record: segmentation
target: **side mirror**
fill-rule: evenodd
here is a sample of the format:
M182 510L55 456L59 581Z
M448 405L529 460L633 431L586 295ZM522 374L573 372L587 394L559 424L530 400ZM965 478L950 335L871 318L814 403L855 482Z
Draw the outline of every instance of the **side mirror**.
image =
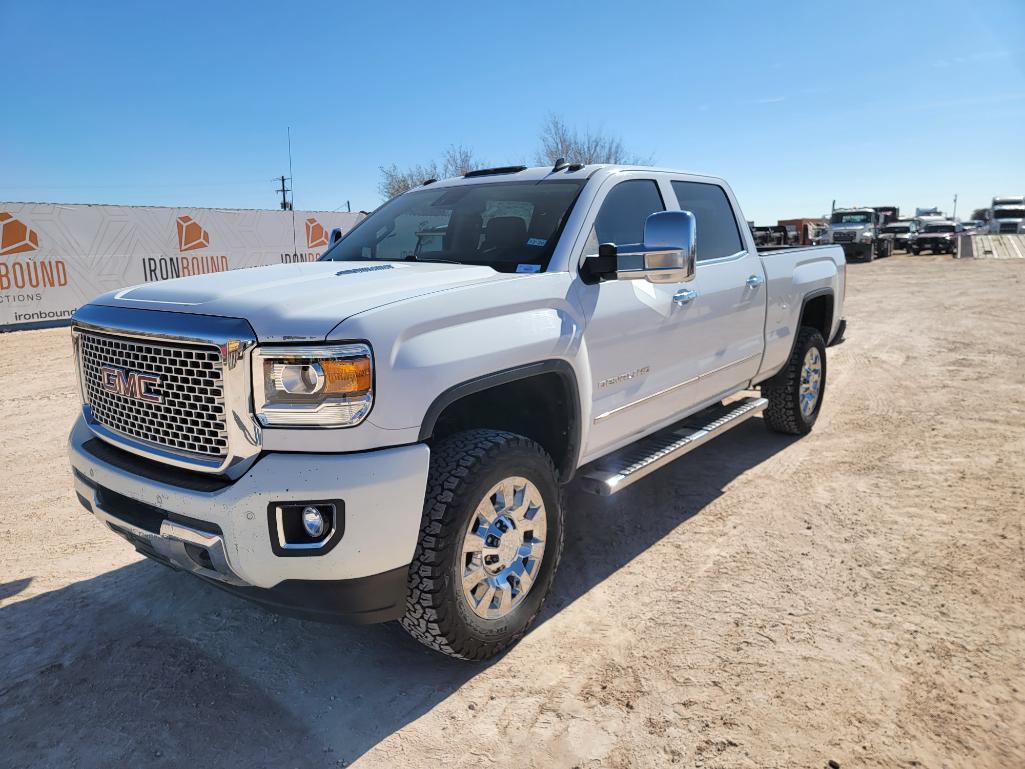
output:
M619 246L609 243L601 244L597 255L587 256L581 266L581 276L585 283L596 283L609 280L646 280L652 283L675 283L691 281L694 277L696 265L696 220L690 211L667 211L649 214L645 224L643 244L627 244Z
M334 246L333 245L337 242L342 239L343 234L341 228L335 228L331 230L330 237L330 245Z

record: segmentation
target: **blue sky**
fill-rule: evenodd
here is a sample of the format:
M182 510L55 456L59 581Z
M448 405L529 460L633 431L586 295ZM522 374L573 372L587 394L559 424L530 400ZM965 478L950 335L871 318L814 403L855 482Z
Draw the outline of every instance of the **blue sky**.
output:
M0 0L0 43L7 63L0 102L0 200L274 208L274 177L287 172L286 126L292 126L296 207L305 209L372 208L378 204L379 165L410 164L438 157L448 144L465 144L491 165L531 160L545 115L556 111L571 125L616 133L630 149L664 166L715 173L730 180L750 220L819 214L838 204L938 205L949 212L955 192L964 216L996 194L1025 192L1025 2L1019 0L868 2L661 2L369 3L59 3Z

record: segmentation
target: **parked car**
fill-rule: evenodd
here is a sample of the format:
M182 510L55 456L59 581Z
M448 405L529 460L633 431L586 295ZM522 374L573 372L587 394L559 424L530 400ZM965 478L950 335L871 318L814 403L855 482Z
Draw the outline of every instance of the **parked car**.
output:
M830 235L832 243L841 245L848 260L855 259L872 262L876 257L890 256L893 251L893 241L879 237L883 215L872 208L863 207L859 208L836 209L832 214L830 221Z
M892 241L892 248L895 250L909 251L909 238L913 231L914 223L912 220L897 220L883 226L880 232L880 239Z
M961 225L950 221L944 222L932 222L925 224L923 229L913 234L910 238L910 247L913 254L918 255L927 250L934 254L943 253L956 254L958 245L957 238L963 231Z
M561 164L551 168L491 168L414 189L385 203L313 262L277 265L151 283L102 295L76 311L71 329L84 404L68 441L75 488L82 504L144 555L269 607L311 618L370 622L396 620L420 643L454 657L484 660L517 642L538 614L555 578L565 538L562 486L577 476L585 490L604 495L616 493L758 413L771 430L799 436L813 429L826 393L827 347L844 338L845 259L841 248L831 246L758 252L730 186L720 178L667 170Z

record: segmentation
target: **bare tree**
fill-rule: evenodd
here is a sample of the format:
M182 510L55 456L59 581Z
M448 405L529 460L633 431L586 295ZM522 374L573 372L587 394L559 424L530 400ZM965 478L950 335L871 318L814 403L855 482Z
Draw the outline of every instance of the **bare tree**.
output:
M451 145L444 151L440 164L433 160L423 165L419 164L401 170L396 164L379 167L382 177L378 186L379 191L386 200L420 185L426 180L460 176L480 165L471 149L461 145Z
M442 177L446 178L463 175L468 172L480 167L482 163L476 159L472 150L462 145L450 145L445 152L442 159L441 168Z
M536 162L542 165L552 164L561 157L570 162L587 164L598 163L609 163L633 165L651 164L651 157L642 157L628 151L619 137L589 130L581 132L568 126L558 114L550 114L542 128L540 138L540 146L536 155Z

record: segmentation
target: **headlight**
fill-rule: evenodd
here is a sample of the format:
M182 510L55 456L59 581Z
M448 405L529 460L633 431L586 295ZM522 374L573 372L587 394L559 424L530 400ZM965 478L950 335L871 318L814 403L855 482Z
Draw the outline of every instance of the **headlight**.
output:
M347 427L359 424L369 412L373 402L373 365L371 349L367 344L342 344L336 345L259 348L254 359L254 404L258 420L265 426Z
M865 230L860 233L860 237L866 240L868 240L872 238L873 233L870 231Z

